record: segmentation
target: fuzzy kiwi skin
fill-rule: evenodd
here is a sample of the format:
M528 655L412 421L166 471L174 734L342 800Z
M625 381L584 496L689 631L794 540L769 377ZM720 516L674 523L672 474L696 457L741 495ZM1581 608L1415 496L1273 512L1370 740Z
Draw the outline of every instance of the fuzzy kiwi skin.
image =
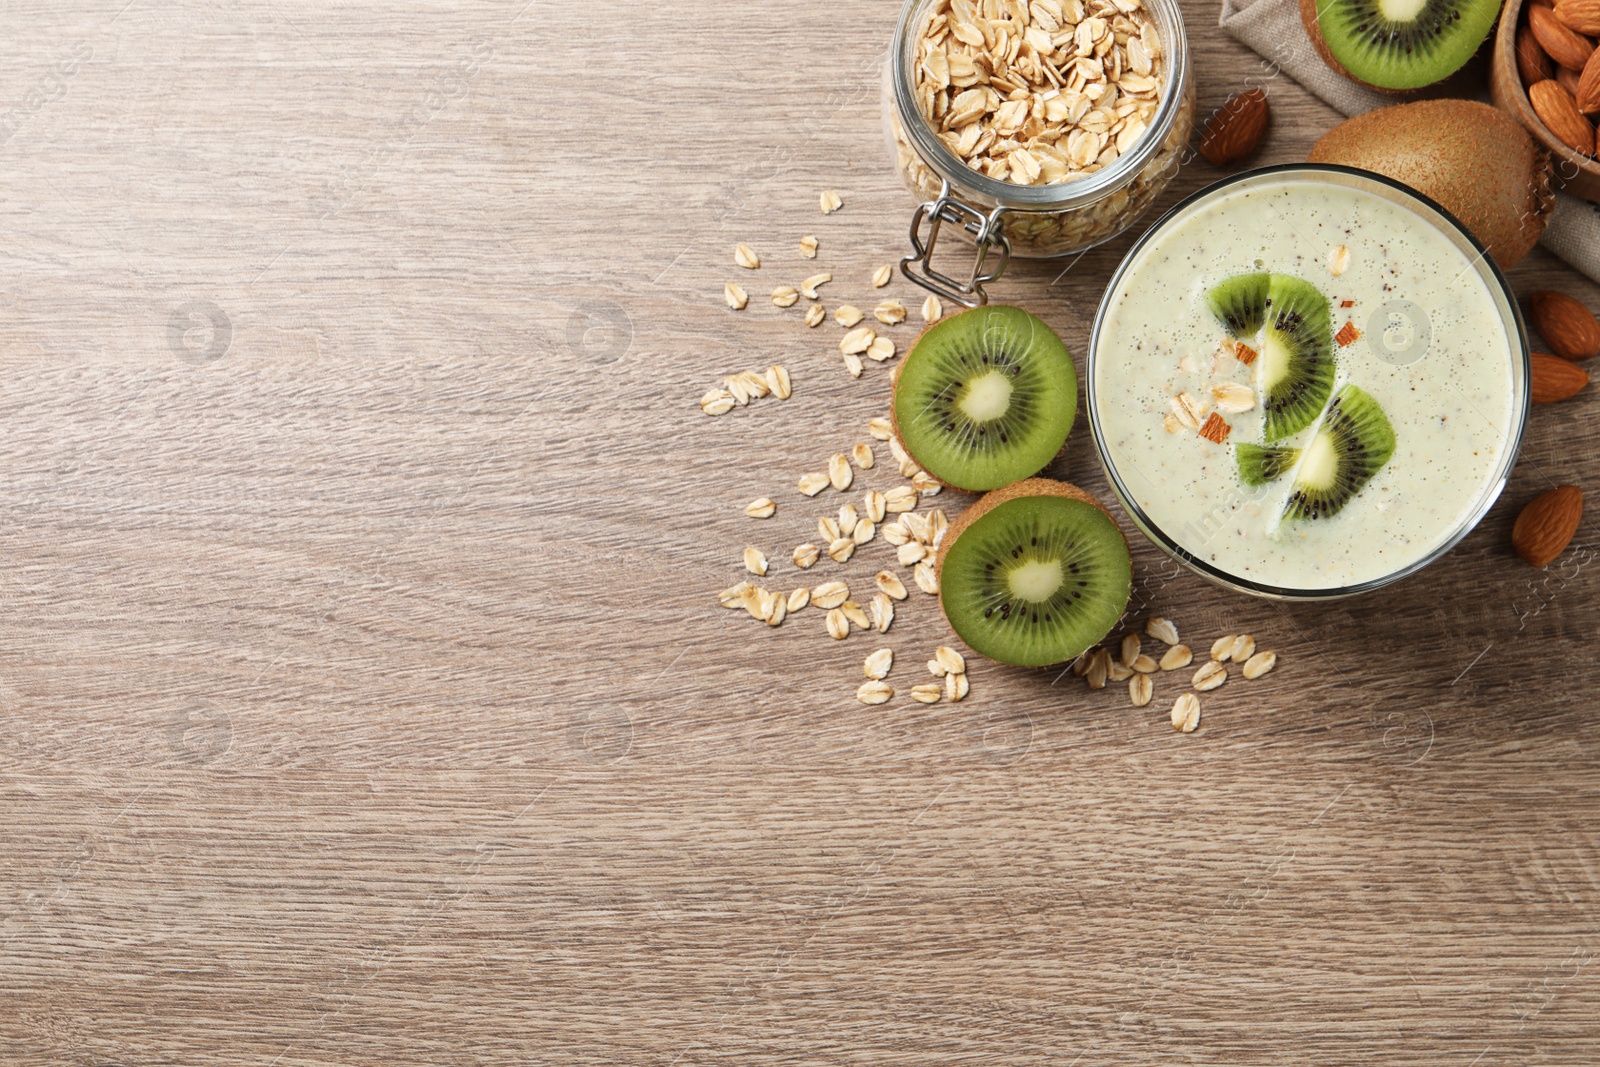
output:
M1508 269L1526 256L1543 232L1554 206L1549 156L1513 118L1489 105L1460 99L1439 99L1408 103L1369 112L1341 123L1322 137L1309 152L1308 162L1338 164L1376 172L1411 186L1448 210L1488 249L1501 269Z
M985 494L950 523L940 544L935 561L935 572L941 575L948 547L973 523L998 505L1020 497L1056 496L1089 504L1106 514L1121 535L1121 528L1111 513L1097 498L1073 485L1051 479L1035 477L1023 480Z

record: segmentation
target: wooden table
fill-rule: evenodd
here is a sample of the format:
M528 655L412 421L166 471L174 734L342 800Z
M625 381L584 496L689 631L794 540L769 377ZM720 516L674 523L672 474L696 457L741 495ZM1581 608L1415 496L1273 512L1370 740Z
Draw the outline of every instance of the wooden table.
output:
M773 631L715 605L752 539L775 557L774 583L801 584L786 558L821 510L791 488L885 407L885 366L847 378L832 322L810 332L764 293L826 268L825 305L921 294L865 280L901 252L911 202L885 157L877 79L896 5L348 4L23 1L9 6L0 93L12 130L0 148L5 446L0 483L0 1062L23 1065L270 1064L1593 1064L1600 1055L1600 751L1593 528L1546 574L1515 560L1507 536L1518 506L1553 482L1596 483L1594 397L1536 411L1513 484L1478 532L1423 576L1353 604L1282 608L1215 591L1136 543L1142 613L1168 614L1192 640L1249 630L1283 655L1275 674L1208 694L1199 732L1177 735L1157 707L975 660L965 703L863 707L852 698L866 651L894 646L902 688L949 633L932 599L913 592L888 638L829 641L814 610ZM1096 300L1131 236L1070 264L1016 264L997 292L1041 312L1081 355ZM1198 1L1189 9L1203 115L1260 70ZM1277 122L1257 162L1297 161L1336 116L1281 77L1267 83ZM695 400L726 372L777 362L792 369L796 395L708 420ZM1539 252L1511 274L1519 290L1559 286L1600 307L1600 291ZM1052 471L1104 492L1084 429ZM832 571L863 582L888 556L877 544ZM1163 205L1219 176L1199 160L1183 169ZM722 282L737 276L755 295L742 315L722 306ZM782 510L762 524L739 509L769 493ZM731 265L737 240L763 254L758 274ZM838 188L846 208L820 216L821 189ZM823 243L814 265L794 250L807 232ZM895 484L885 463L863 485Z

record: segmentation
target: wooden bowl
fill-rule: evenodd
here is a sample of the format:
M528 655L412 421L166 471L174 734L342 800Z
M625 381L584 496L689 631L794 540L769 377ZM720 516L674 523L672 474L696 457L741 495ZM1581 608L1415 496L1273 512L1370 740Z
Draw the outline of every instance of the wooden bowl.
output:
M1522 83L1515 55L1516 34L1526 0L1506 0L1501 15L1490 66L1490 93L1495 106L1516 118L1551 155L1555 184L1565 191L1600 204L1600 162L1577 153L1552 135L1531 107L1526 90Z

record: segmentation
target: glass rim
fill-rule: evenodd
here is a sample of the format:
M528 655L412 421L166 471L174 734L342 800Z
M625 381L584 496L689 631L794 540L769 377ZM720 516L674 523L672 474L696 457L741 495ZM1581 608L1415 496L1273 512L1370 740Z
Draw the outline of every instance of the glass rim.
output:
M1218 180L1187 196L1159 217L1131 246L1106 286L1093 321L1085 363L1086 399L1095 451L1114 493L1136 526L1152 542L1179 563L1219 586L1267 599L1304 601L1338 599L1369 592L1405 579L1444 556L1476 528L1503 491L1520 452L1529 411L1530 350L1525 327L1516 298L1504 274L1482 243L1449 211L1429 197L1408 185L1374 172L1333 164L1289 163L1248 170ZM1393 201L1396 194L1433 212L1447 227L1414 210L1419 220L1434 225L1475 253L1473 267L1488 286L1512 347L1512 416L1500 462L1459 524L1440 542L1417 559L1380 577L1346 585L1312 588L1278 586L1232 574L1188 552L1146 515L1122 480L1106 446L1096 401L1096 371L1103 323L1124 278L1139 254L1169 225L1200 202L1246 182L1298 175L1314 178L1336 176L1346 180L1332 183L1347 187L1366 186Z
M934 0L905 0L894 32L889 60L896 112L902 131L921 159L953 188L974 193L999 207L1017 211L1063 211L1090 205L1132 181L1158 152L1181 109L1188 85L1188 45L1185 27L1176 0L1142 0L1162 32L1166 73L1162 98L1151 123L1130 150L1105 169L1087 177L1059 183L1025 186L992 178L978 172L957 157L932 130L917 104L913 75L915 58L907 51L915 45L920 13Z

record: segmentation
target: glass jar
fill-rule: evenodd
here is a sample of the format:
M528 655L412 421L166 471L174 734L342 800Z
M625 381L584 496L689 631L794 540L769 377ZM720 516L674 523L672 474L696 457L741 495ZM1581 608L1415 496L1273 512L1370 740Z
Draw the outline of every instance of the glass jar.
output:
M990 177L968 166L940 138L918 106L916 83L919 37L938 0L905 0L885 70L882 110L890 151L907 186L923 201L913 214L910 235L912 253L901 260L901 271L911 280L942 297L970 307L986 302L985 285L1001 276L1010 257L1045 258L1080 253L1121 233L1146 211L1175 175L1192 129L1195 99L1189 68L1187 38L1176 0L1140 0L1160 36L1162 51L1157 107L1144 133L1103 169L1054 184L1024 185ZM931 261L943 225L952 223L977 249L970 277L963 282L938 271Z

